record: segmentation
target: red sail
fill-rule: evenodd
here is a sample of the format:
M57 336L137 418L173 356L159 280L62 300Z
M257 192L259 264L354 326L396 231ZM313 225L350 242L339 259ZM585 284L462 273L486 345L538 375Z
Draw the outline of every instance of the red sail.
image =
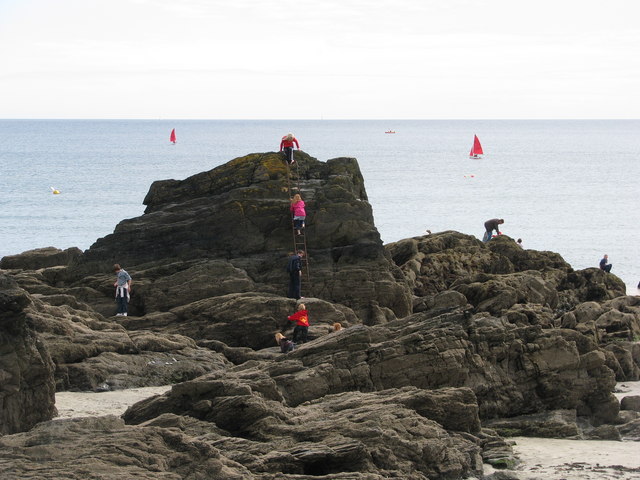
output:
M174 143L175 145L176 141L176 138L175 129L172 129L170 136L170 141Z
M483 154L483 150L477 135L474 135L474 143L470 153L470 156L480 155Z

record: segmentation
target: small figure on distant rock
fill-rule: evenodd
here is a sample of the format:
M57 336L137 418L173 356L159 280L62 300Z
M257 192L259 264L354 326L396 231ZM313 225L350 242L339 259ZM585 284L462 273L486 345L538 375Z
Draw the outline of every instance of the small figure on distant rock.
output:
M289 274L288 295L287 293L288 298L301 299L301 287L302 265L302 259L306 253L302 250L298 250L297 253L291 254L288 260L287 269L286 269Z
M286 135L284 137L283 135L280 146L280 152L284 151L286 160L288 164L293 164L295 161L293 157L293 145L295 144L298 150L300 149L298 141L291 132Z
M116 316L127 316L128 308L128 302L130 298L132 277L118 264L114 264L113 268L116 274L116 281L113 283L116 288L115 296L117 304L117 311Z
M276 343L280 346L281 353L287 353L294 350L295 346L294 342L286 338L282 333L278 332L275 336Z
M504 223L504 219L497 219L493 219L487 220L484 224L485 229L485 233L483 238L483 242L488 242L492 237L492 233L494 229L496 231L497 235L501 235L501 233L498 226Z
M606 272L610 272L613 265L608 263L608 255L604 253L604 256L600 261L599 265L600 269Z
M517 244L520 248L524 248L523 245L522 239L520 238L518 238L516 242Z
M298 306L298 311L292 315L288 317L288 321L296 321L296 325L293 332L293 341L295 344L307 342L307 337L309 324L308 313L304 304L300 303Z
M333 324L333 331L335 332L339 331L343 329L342 325L338 322L337 322Z
M427 229L426 231L429 236L432 232L430 231L432 230Z
M300 194L295 194L291 201L290 210L293 214L293 220L297 235L301 235L301 231L305 226L306 213L305 206L305 202L301 198Z

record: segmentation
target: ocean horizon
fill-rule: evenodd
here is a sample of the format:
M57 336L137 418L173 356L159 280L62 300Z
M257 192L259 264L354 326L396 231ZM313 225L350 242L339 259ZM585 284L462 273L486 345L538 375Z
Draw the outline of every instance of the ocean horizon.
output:
M338 157L355 157L359 162L376 225L384 243L438 231L454 230L481 238L485 219L504 218L503 233L523 240L525 248L558 252L576 269L595 267L606 252L613 267L612 272L625 281L629 292L635 292L640 276L640 250L637 233L640 220L637 204L640 145L640 120L34 120L0 120L3 135L0 140L2 228L0 239L0 257L46 246L89 248L97 239L111 233L120 221L143 214L143 200L153 180L182 179L251 153L277 151L281 136L290 131L297 136L303 151L322 161ZM468 158L474 135L478 135L485 151L482 159ZM176 128L177 144L169 143L169 132Z

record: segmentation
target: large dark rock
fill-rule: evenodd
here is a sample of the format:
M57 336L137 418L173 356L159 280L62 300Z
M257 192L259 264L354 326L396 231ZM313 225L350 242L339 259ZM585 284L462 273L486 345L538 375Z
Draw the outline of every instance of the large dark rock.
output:
M76 247L69 248L65 250L61 250L53 247L47 247L26 251L17 255L11 255L0 258L0 269L17 269L34 270L56 266L67 266L81 256L82 251Z
M147 208L143 216L122 221L112 234L99 240L83 255L69 272L70 282L78 275L109 271L113 263L120 263L143 287L132 302L139 307L138 314L187 303L219 294L251 290L284 295L288 278L285 269L288 252L293 248L288 198L299 189L307 205L306 237L312 284L303 281L303 294L347 305L365 322L375 318L378 310L372 308L371 303L399 318L411 312L411 294L399 269L388 259L373 221L372 210L367 200L363 179L355 159L341 158L320 162L304 153L296 153L298 163L294 175L299 175L290 192L287 178L289 170L278 153L248 155L181 181L171 180L154 182L145 200ZM212 284L220 277L230 278L225 284L212 288L191 288L195 282ZM204 259L217 261L195 266ZM188 262L189 273L180 263Z
M16 283L4 274L0 274L0 434L12 433L27 430L37 423L51 418L56 414L55 403L54 365L45 346L38 338L26 313L31 302L27 293L18 287Z

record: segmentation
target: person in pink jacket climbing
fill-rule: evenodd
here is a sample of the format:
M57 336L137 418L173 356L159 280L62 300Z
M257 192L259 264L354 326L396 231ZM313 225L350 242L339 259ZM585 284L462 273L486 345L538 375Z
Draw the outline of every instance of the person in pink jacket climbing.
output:
M294 227L296 230L297 235L301 235L301 231L305 226L306 213L305 206L305 202L301 198L300 194L295 194L291 201L290 210L293 215L293 219Z

